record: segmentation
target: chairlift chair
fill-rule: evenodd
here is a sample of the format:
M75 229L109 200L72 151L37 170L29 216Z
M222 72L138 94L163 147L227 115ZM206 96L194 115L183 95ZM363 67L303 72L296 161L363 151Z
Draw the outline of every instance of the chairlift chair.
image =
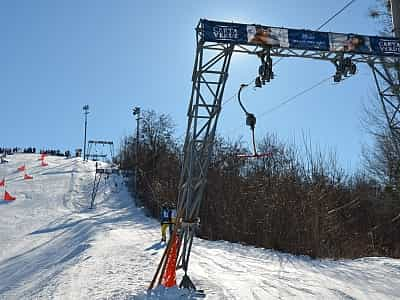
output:
M255 130L256 118L254 114L248 112L244 106L241 100L241 93L243 89L244 88L248 86L248 84L241 84L238 94L238 100L239 104L246 115L246 125L250 127L252 134L253 154L238 154L236 157L244 159L258 159L267 157L271 157L273 154L271 151L263 153L258 153L256 148L255 135Z

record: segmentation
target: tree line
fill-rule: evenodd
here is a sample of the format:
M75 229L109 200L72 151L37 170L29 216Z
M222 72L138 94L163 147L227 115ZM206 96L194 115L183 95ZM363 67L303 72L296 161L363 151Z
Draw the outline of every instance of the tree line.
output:
M225 240L315 257L344 258L352 258L366 256L383 256L400 257L400 186L397 174L390 169L395 164L399 165L400 159L390 155L386 173L378 172L371 152L364 150L365 164L362 170L354 174L348 174L339 167L334 153L325 153L313 150L306 138L302 146L281 142L275 135L266 135L259 144L260 153L272 151L272 155L261 159L243 159L237 155L248 151L241 140L232 141L219 137L215 141L212 159L208 174L206 194L201 206L200 215L201 224L198 233L199 237L211 240ZM128 136L123 138L117 159L123 170L134 170L137 163L139 169L137 195L141 205L145 206L151 216L158 218L162 206L175 205L177 198L177 193L181 165L183 158L181 141L174 138L174 123L170 116L152 111L145 111L140 122L140 129L138 153L136 158L136 135ZM385 150L374 148L374 155L386 160L387 149L381 145ZM134 187L132 175L131 187ZM382 141L376 140L378 146Z

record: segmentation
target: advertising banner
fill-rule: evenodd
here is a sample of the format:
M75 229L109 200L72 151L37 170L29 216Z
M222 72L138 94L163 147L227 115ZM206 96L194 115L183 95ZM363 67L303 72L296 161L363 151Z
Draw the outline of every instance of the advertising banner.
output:
M371 45L370 44L370 40L368 36L364 36L352 34L345 34L329 33L330 43L330 50L336 52L350 52L364 54L368 54L372 53Z
M372 50L373 54L377 55L386 56L400 55L400 41L396 39L392 38L376 37L371 37L370 40Z
M329 33L304 30L289 29L288 32L289 40L289 44L290 48L298 49L311 50L315 50L328 51L330 50Z
M203 35L204 40L212 42L223 42L244 44L248 44L247 35L247 25L241 24L230 23L222 22L218 22L203 20L203 31L204 37Z
M280 47L286 48L289 47L288 36L288 29L270 27L255 25L247 25L247 38L249 44L264 45Z
M203 41L253 45L265 45L273 47L286 48L305 50L321 51L344 52L358 54L365 54L381 56L400 56L400 40L394 38L376 37L353 34L331 33L306 30L302 30L281 28L257 25L252 25L204 20L200 20L203 27Z

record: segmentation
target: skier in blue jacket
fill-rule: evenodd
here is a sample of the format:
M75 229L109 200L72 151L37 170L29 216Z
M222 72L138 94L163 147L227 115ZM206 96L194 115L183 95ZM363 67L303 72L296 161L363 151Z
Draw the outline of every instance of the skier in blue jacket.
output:
M167 228L168 228L170 223L169 210L167 207L163 207L161 213L161 231L162 237L161 241L167 242L166 241L166 234Z

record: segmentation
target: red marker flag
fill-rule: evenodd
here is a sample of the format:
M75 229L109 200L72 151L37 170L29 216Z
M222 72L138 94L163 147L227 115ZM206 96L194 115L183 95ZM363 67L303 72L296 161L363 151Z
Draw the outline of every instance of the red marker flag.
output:
M4 177L2 181L0 181L0 187L4 187L5 185L5 180Z
M26 169L25 165L23 165L17 168L19 169L16 170L21 171L25 171Z
M11 196L7 191L5 191L4 198L5 201L12 201L16 200L16 197Z
M31 176L25 173L24 178L24 180L28 180L33 179L33 176Z
M48 163L47 163L43 160L41 164L42 167L48 166Z

